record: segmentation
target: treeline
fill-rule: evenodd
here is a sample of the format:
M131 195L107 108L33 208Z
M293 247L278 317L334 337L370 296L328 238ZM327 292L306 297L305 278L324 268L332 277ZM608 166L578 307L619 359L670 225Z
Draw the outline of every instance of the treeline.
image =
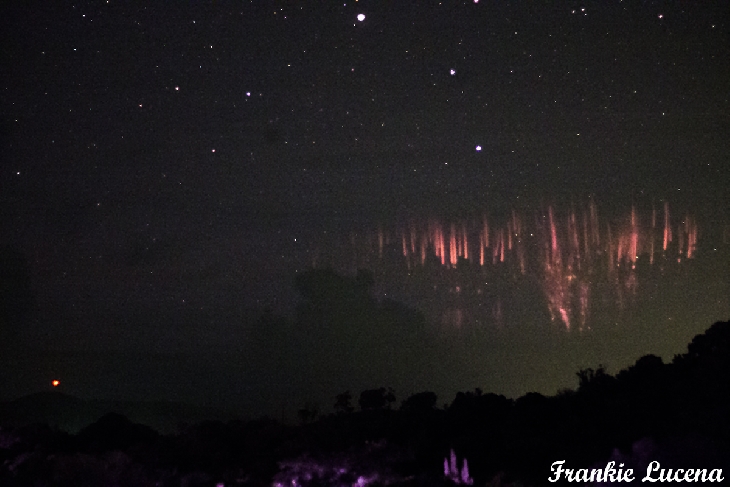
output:
M691 341L686 352L667 364L653 354L642 357L634 365L613 376L600 367L577 372L578 387L550 397L531 392L515 400L478 390L459 393L447 406L439 408L435 392L421 392L398 403L394 391L384 387L361 392L356 398L347 391L333 397L333 412L325 415L304 407L300 412L301 425L293 426L266 419L251 421L211 421L181 426L176 434L163 435L112 412L74 435L40 424L0 430L0 485L164 485L294 485L331 485L357 482L374 484L437 485L452 482L444 476L444 460L453 448L459 459L468 459L470 475L476 485L545 485L553 462L560 460L581 468L601 468L612 458L641 473L654 459L674 468L723 468L730 473L730 322L719 322Z

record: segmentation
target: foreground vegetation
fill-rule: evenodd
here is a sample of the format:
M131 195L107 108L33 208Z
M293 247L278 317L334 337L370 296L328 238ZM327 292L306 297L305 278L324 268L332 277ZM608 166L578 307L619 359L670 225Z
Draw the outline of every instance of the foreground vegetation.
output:
M8 405L0 434L0 485L131 485L139 486L272 485L322 485L385 484L434 485L463 481L461 475L444 475L452 448L460 469L463 459L468 459L469 479L477 485L545 485L552 463L559 460L581 468L601 468L611 459L643 472L649 462L657 460L670 467L724 468L729 473L730 441L730 322L719 322L691 341L686 352L667 364L654 355L643 356L634 365L612 377L601 368L579 371L577 389L548 397L533 392L514 400L476 390L457 394L449 406L438 408L436 394L427 391L407 398L397 407L394 392L385 388L361 392L356 406L349 391L333 397L334 413L321 416L307 408L301 409L299 426L286 425L270 419L247 421L206 421L180 426L176 433L164 435L112 411L73 435L46 424L13 424L7 419ZM69 400L56 393L48 400Z

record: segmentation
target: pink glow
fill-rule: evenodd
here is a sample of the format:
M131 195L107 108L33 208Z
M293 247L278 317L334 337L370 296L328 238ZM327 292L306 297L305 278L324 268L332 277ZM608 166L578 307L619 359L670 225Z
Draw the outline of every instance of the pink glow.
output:
M382 225L365 234L368 238L349 238L348 260L353 268L378 266L379 259L384 259L390 241L404 260L404 267L410 272L429 265L428 255L434 256L444 269L455 269L461 257L477 265L485 282L492 280L493 271L514 280L521 275L529 275L541 288L552 320L567 329L585 329L591 314L592 300L596 299L596 276L602 276L602 289L612 289L613 297L621 308L635 298L639 284L636 270L638 261L664 266L669 262L668 249L672 252L671 261L682 261L696 257L699 231L696 219L687 213L681 221L672 221L668 202L664 202L663 226L654 207L643 215L637 206L631 206L624 215L611 220L599 220L598 204L591 199L585 206L562 212L551 205L527 211L511 210L501 222L498 217L487 218L486 210L478 219L449 219L432 217L424 221L413 217L399 225ZM457 280L460 273L448 274L450 291L461 286L463 296L483 294L484 287L465 286ZM492 298L492 302L484 302L485 310L492 310L492 315L503 315L502 305ZM453 320L466 321L466 316L452 312ZM310 255L315 261L319 252L314 251ZM661 248L657 240L663 237Z
M664 237L663 250L666 251L670 242L672 241L672 237L670 221L669 207L669 203L665 201L664 206Z

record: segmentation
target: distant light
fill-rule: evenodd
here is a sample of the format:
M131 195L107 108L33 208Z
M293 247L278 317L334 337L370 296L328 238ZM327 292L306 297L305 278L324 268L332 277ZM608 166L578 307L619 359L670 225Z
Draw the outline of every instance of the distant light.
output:
M476 146L476 151L478 152L482 150L482 147L479 145Z
M450 75L454 76L456 73L457 72L453 69L450 70Z
M357 16L357 20L361 22L364 21L366 16L363 14L358 14Z
M53 380L52 382L52 386L55 387L59 386L60 385L60 381L56 380Z
M250 92L246 92L246 96L249 97L251 96L251 93Z
M214 153L217 151L214 149L212 149L212 152Z

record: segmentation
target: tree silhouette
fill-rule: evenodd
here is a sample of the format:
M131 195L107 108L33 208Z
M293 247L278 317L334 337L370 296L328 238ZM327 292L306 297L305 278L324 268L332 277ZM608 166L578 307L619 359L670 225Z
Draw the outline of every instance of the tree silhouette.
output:
M587 368L588 369L583 369L576 373L579 379L579 384L578 391L580 392L591 391L604 388L613 383L614 379L611 375L607 373L604 366L600 365L597 369Z
M727 371L730 365L730 322L716 322L704 333L694 337L692 341L688 346L688 352L682 358L694 365L702 364L719 370L723 370Z
M395 399L394 391L390 388L380 387L382 388L362 391L359 400L360 407L363 411L368 410L381 410L391 406Z
M427 391L425 392L417 393L404 400L401 406L401 410L411 413L421 413L431 411L435 409L437 401L437 395L433 392Z
M730 418L727 414L730 404L730 338L730 322L716 322L705 333L695 336L688 346L688 353L675 357L672 365L675 370L675 380L682 392L678 395L679 409L695 412L694 417L689 420L688 428L703 430L710 435L730 436Z
M352 395L349 390L335 396L337 397L334 406L335 411L341 414L346 413L351 413L355 410L351 403L352 399Z

